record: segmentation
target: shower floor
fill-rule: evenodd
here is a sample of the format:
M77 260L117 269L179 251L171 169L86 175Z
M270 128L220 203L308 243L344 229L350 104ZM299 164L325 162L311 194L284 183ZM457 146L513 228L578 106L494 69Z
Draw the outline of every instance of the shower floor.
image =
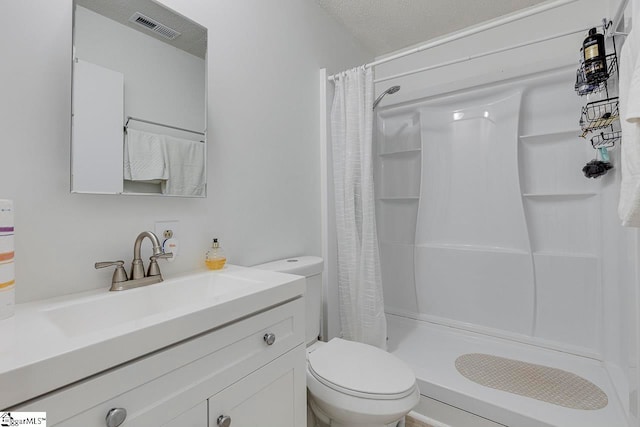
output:
M388 314L389 351L410 365L417 377L422 394L429 397L507 426L528 427L626 427L627 423L621 406L608 375L600 361L529 345ZM608 405L602 409L594 410L571 409L480 385L466 378L458 372L454 363L458 357L469 353L482 353L560 369L576 374L590 381L602 389L608 397Z

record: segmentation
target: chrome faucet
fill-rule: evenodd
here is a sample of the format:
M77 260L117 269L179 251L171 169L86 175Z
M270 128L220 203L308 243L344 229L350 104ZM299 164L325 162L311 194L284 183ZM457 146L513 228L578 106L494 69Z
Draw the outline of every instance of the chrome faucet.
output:
M161 282L163 280L157 260L161 258L170 258L174 255L171 253L163 253L160 243L156 235L148 230L139 234L136 239L134 245L134 256L131 267L131 278L129 279L123 266L125 262L121 260L117 261L98 262L94 264L96 269L111 266L116 266L112 279L112 285L109 291L117 291L129 289ZM141 257L141 249L142 243L145 238L149 238L153 246L153 254L150 258L150 262L146 275Z
M145 237L147 237L151 240L153 247L153 255L157 256L162 254L162 249L159 241L156 235L148 230L139 234L136 239L134 245L134 255L131 267L131 279L133 280L143 278L145 277L144 266L141 257L141 246ZM151 276L151 265L155 264L157 270L157 263L155 259L152 258L147 276ZM159 274L159 269L158 271L154 276Z

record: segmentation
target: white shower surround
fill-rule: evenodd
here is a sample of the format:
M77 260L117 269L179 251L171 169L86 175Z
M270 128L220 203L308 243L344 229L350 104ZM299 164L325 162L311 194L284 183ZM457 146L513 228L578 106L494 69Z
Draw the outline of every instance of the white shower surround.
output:
M376 144L378 156L377 175L378 221L386 312L404 317L446 325L577 355L607 362L603 333L604 295L617 289L616 281L631 277L632 264L625 259L630 232L620 227L614 212L619 180L616 169L597 181L584 178L580 168L595 155L587 141L580 139L577 121L582 100L573 93L574 66L570 65L529 76L387 107L377 112ZM405 341L393 351L406 356L412 347L419 352L420 344ZM612 362L610 376L627 369ZM623 323L628 313L621 309L617 323ZM432 343L435 347L446 346L445 341ZM423 389L431 389L423 377ZM399 339L390 333L390 343ZM418 372L427 367L413 366Z
M572 68L562 70L451 96L434 98L395 108L391 107L378 113L379 180L378 191L379 224L387 311L420 319L445 323L560 349L591 357L601 357L599 334L603 277L616 277L615 267L603 259L604 236L623 242L617 236L623 232L603 201L615 198L617 191L615 172L597 181L583 178L580 168L593 157L593 150L579 136L576 117L581 101L571 91ZM410 145L408 153L401 145L407 140L422 141L422 151ZM624 246L620 245L607 253L616 259L622 256ZM402 273L413 270L416 276L402 279Z
M409 323L398 329L397 316L389 316L390 349L410 363L418 374L423 394L494 419L502 414L496 407L505 404L505 395L491 396L485 389L456 388L456 374L446 375L455 358L449 351L448 343L455 344L455 332L436 342L430 334L413 333L435 323L480 332L474 340L506 338L521 347L521 355L531 354L531 363L543 363L557 355L571 355L574 366L592 366L584 371L587 377L605 385L617 418L626 416L631 424L636 426L637 378L635 371L637 333L635 313L637 246L636 231L621 228L616 219L617 188L585 189L580 186L598 184L608 187L617 178L617 170L597 182L586 180L578 170L594 156L586 141L576 138L580 108L584 102L574 92L576 45L581 44L582 36L576 35L430 72L384 82L376 87L377 94L392 85L402 85L401 92L383 100L379 114L397 113L421 100L446 111L446 104L467 97L467 106L481 104L471 96L488 89L485 104L506 92L523 91L516 144L519 154L508 163L518 168L519 201L526 220L530 261L539 283L529 287L516 284L531 295L533 310L524 310L516 323L510 324L504 319L500 328L489 321L500 321L503 311L496 303L488 316L477 309L451 316L454 305L449 305L450 319L435 311L425 315L414 284L413 255L415 244L381 245L382 270L387 314L401 314ZM375 74L378 78L537 38L547 34L596 23L607 13L602 2L586 0L520 22L507 24L482 34L378 67ZM412 237L413 229L393 226L417 220L418 200L421 204L419 178L407 184L404 200L377 202L396 211L404 219L383 226L384 213L379 214L380 235L383 240L385 231L395 231L396 240ZM423 135L419 116L407 114L404 136L397 140L399 150L421 149ZM404 176L422 160L422 151L415 155L408 152L395 157L410 156L413 160L404 164L387 162L388 169L404 170ZM379 196L394 197L388 190L399 180L379 180L383 173L378 169L376 186ZM562 204L557 228L553 228L545 217ZM530 407L530 414L555 413L545 404ZM571 175L535 174L536 170L579 172ZM406 268L389 270L387 263L401 263L407 260ZM531 327L513 332L527 317ZM585 206L601 206L597 212L582 213ZM509 293L511 299L526 301L525 294ZM390 133L392 125L378 122L379 127ZM389 276L396 283L412 283L407 287L390 285ZM429 354L449 354L449 358L429 358ZM588 287L578 278L577 271L585 274ZM435 294L446 294L446 289L435 289ZM578 255L574 257L556 257L564 253ZM435 371L443 373L436 378L428 373ZM518 402L511 403L512 408L527 404ZM468 319L482 320L485 324L473 323ZM572 279L557 286L561 278ZM446 365L437 365L435 360L446 361ZM579 416L572 419L579 425ZM457 269L454 274L465 274ZM593 274L599 283L593 283Z
M573 93L574 66L570 65L527 76L387 107L377 112L376 144L378 156L376 175L378 219L386 313L467 330L573 354L578 360L585 357L605 362L623 400L625 387L618 377L628 367L608 358L604 325L606 294L618 292L618 281L631 279L633 265L625 256L632 232L619 226L614 205L619 191L617 169L599 180L585 179L580 168L595 155L587 141L580 139L577 121L582 100ZM606 321L624 324L629 313L622 309L618 313L606 312ZM612 151L613 163L617 162L618 150ZM416 352L420 346L403 341L403 346L415 346ZM406 348L400 348L400 354L408 354Z

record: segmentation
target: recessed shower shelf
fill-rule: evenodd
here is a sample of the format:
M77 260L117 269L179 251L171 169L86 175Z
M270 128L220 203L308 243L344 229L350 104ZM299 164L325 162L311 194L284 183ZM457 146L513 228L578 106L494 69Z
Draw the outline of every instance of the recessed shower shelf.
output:
M563 252L557 251L534 251L533 256L564 257L577 258L592 259L596 260L599 258L598 255L590 253Z
M596 196L598 195L598 193L592 192L581 192L579 193L523 193L523 197L534 198L586 198Z
M406 155L417 154L421 152L423 150L419 149L410 149L408 150L402 150L390 152L380 153L379 152L378 156L383 157L399 156Z
M487 252L504 253L513 254L528 255L529 251L523 249L493 246L473 245L469 245L453 243L432 242L434 243L425 243L415 244L416 248L442 249L446 249L466 251Z
M391 246L409 248L413 249L415 246L413 242L409 243L405 242L401 242L383 239L381 237L380 240L381 245Z
M543 143L546 142L558 142L559 137L573 137L578 138L582 131L578 127L573 129L569 129L533 134L520 135L519 139L523 142Z
M381 197L377 198L377 200L389 202L406 201L415 201L419 200L419 196L398 196L396 197Z

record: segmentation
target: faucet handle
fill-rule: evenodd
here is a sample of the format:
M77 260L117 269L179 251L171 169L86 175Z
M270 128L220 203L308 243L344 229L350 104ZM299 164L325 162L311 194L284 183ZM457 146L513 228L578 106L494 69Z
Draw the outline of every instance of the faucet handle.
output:
M173 257L173 253L169 252L170 253L163 253L155 255L152 255L150 258L151 261L154 261L158 259L168 259Z
M125 265L123 260L119 260L117 261L112 261L96 262L94 266L97 269L103 268L111 266L121 266Z
M119 259L118 261L113 261L97 262L93 265L97 269L103 268L111 266L117 266L113 274L112 280L112 284L117 283L124 282L128 280L127 274L123 266L125 261Z
M160 269L156 259L165 259L172 258L174 254L170 253L162 253L150 256L150 262L149 267L147 272L147 276L161 276Z

